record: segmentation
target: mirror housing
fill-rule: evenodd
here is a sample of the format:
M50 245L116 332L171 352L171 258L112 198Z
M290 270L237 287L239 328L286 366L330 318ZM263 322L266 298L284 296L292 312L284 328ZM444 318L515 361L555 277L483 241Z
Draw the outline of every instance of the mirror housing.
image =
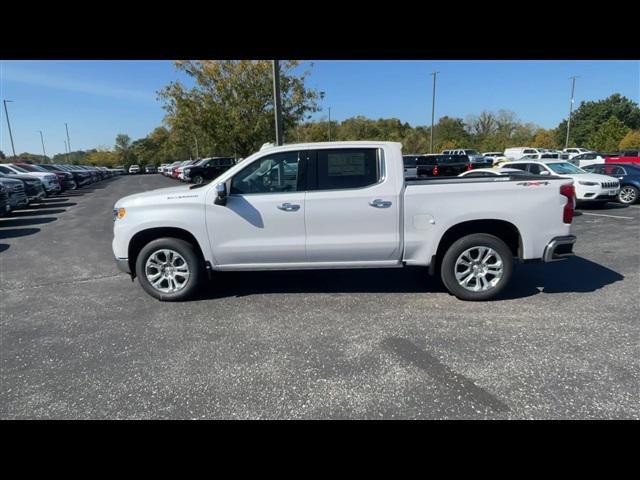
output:
M213 202L217 205L226 206L227 202L227 197L226 184L224 183L219 183L215 185L216 197L215 201Z
M551 174L548 171L544 170L542 171L541 171L539 175L547 175L547 176Z

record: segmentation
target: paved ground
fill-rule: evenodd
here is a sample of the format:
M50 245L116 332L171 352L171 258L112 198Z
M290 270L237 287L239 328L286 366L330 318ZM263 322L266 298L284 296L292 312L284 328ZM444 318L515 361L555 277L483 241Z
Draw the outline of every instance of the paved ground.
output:
M512 287L500 301L466 304L449 295L420 269L220 274L200 300L184 303L161 303L146 295L137 283L118 273L112 259L112 205L123 195L177 183L156 175L118 178L76 193L43 201L38 207L0 219L1 315L1 379L0 418L636 418L640 418L640 340L639 327L640 207L609 207L586 212L575 220L574 232L578 235L577 258L552 265L518 265Z

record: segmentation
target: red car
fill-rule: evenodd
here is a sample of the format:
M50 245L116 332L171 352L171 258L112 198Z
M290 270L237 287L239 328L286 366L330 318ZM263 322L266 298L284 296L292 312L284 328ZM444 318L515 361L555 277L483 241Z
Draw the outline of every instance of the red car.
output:
M640 164L640 150L627 150L629 151L624 151L618 155L612 156L605 156L605 163L631 163Z

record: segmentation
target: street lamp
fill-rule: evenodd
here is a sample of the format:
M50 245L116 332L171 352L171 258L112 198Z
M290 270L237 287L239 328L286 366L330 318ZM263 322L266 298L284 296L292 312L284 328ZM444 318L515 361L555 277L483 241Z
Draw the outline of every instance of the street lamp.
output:
M11 100L3 100L5 112L11 143L14 158L18 159L17 158L16 152L15 150L10 123L7 107L7 103L14 102Z
M433 153L433 146L434 130L435 108L435 103L436 81L436 75L441 72L435 71L430 74L433 76L433 83L432 106L432 118L431 125L430 148L430 153Z
M565 149L568 148L569 140L570 126L572 113L572 109L574 101L575 80L579 77L577 76L573 76L568 78L573 81L572 82L572 86L570 103L569 118L568 116L567 130L565 146Z
M283 133L281 105L280 78L279 60L273 60L273 80L274 102L275 123L276 131L276 145L283 145Z
M68 127L67 123L65 123L66 134L67 138L67 142L69 153L71 152L71 149L69 136Z
M43 134L41 130L39 130L40 135L41 139L42 146L43 152L43 162L46 162L46 155L44 143L43 136Z

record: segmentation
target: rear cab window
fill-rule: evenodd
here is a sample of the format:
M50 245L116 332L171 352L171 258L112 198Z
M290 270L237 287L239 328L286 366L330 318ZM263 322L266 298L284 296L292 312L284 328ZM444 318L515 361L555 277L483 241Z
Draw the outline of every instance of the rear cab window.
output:
M313 151L310 157L308 176L308 190L335 190L364 188L376 184L381 179L380 156L380 148L344 148L342 149L324 149Z

